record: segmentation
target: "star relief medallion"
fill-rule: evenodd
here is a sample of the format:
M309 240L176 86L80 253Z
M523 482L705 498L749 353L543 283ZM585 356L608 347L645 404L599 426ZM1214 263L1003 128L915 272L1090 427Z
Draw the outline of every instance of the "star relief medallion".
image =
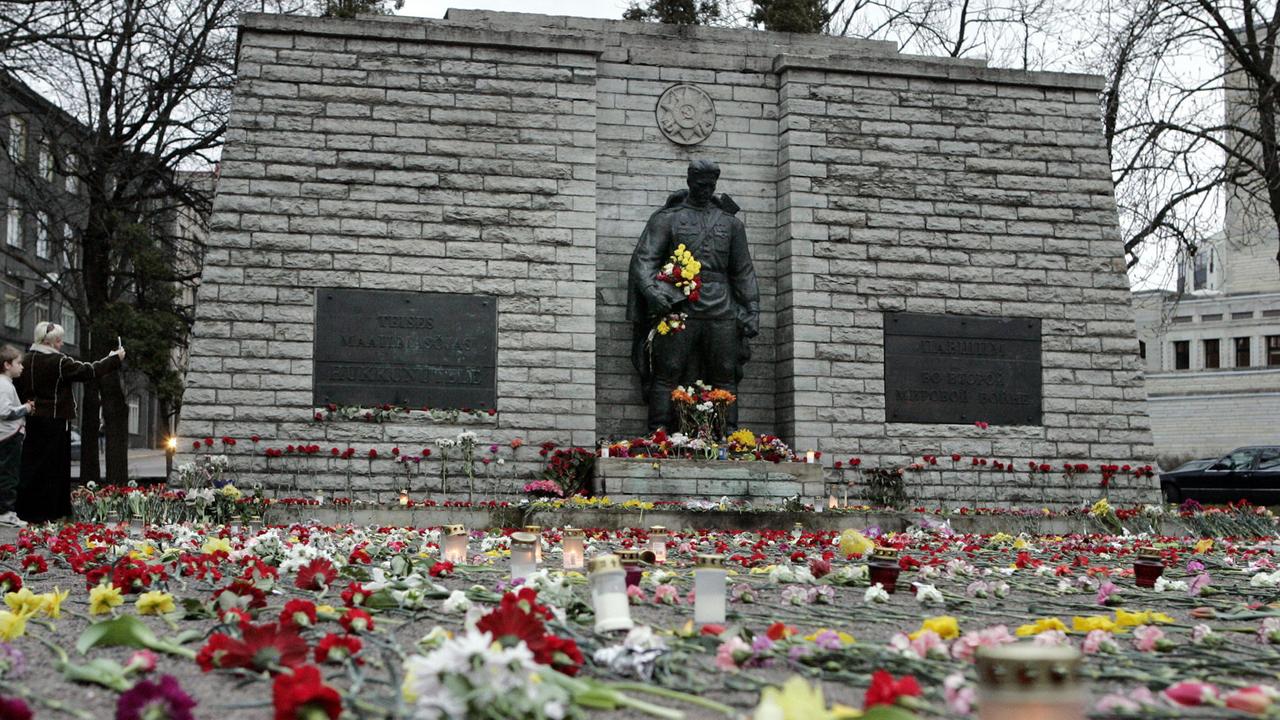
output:
M715 127L716 117L714 104L710 96L704 91L692 85L682 84L669 87L659 99L656 109L657 122L664 135L673 142L683 145L695 145L707 139Z

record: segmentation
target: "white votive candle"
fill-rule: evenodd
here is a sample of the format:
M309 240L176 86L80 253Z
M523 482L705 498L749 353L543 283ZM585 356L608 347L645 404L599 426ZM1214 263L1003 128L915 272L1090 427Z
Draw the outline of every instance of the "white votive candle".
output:
M695 587L695 595L694 622L699 625L724 623L726 619L726 571L723 563L724 559L722 555L698 555L694 571Z
M625 578L620 559L615 555L603 555L592 560L590 567L590 576L592 603L595 614L595 632L603 632L633 629L626 589Z

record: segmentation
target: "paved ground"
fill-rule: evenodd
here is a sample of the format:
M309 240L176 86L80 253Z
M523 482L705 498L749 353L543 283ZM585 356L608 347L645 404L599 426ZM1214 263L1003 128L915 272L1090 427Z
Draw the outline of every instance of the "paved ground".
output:
M129 454L129 468L128 473L130 478L163 478L166 474L166 459L164 450L138 449L130 449ZM80 463L73 461L71 468L71 477L78 478L80 474ZM105 457L100 454L100 462L105 467Z

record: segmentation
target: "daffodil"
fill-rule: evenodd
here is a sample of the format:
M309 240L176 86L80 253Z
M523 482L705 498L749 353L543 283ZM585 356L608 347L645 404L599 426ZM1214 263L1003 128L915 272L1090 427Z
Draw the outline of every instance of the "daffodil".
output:
M27 587L23 587L19 591L6 593L4 597L5 604L15 613L28 617L41 609L45 602Z
M50 592L44 593L39 596L42 601L41 611L50 619L58 619L61 615L61 607L63 602L69 597L70 591L65 591L55 588L55 590Z
M150 591L140 595L136 602L137 611L141 615L161 615L174 612L176 608L173 596L163 591Z
M818 684L811 686L802 677L794 676L785 682L781 689L774 687L766 687L762 692L759 703L753 715L753 720L826 720L831 717L826 707L821 688Z
M120 605L124 602L123 595L119 589L111 585L100 585L90 590L90 614L97 615L110 613L111 609Z
M938 616L925 619L922 624L920 629L908 636L913 640L928 631L933 631L941 638L945 640L953 639L960 636L960 631L957 619L952 616Z
M1037 619L1034 623L1021 625L1014 633L1019 637L1025 637L1034 636L1047 631L1061 631L1066 632L1067 628L1061 620L1055 617Z
M1130 612L1123 609L1116 609L1115 614L1115 620L1117 625L1122 628L1135 627L1142 625L1159 624L1169 624L1175 622L1173 618L1164 613L1153 611Z
M1102 615L1100 616L1089 616L1085 617L1077 616L1073 617L1073 632L1086 634L1095 630L1101 630L1112 633L1122 629L1117 626L1108 616Z
M10 641L25 635L26 623L28 615L6 611L0 612L0 639L6 641Z

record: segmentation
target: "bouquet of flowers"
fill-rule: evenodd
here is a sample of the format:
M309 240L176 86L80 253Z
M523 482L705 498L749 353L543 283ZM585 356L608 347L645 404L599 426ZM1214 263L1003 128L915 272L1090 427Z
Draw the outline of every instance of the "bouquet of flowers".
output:
M700 438L717 443L725 437L728 407L736 402L736 397L728 391L716 388L696 380L693 386L677 386L672 392L671 396L677 411L681 432L692 438Z
M701 265L683 243L676 248L666 264L660 269L656 279L669 283L679 290L690 301L695 302L699 299L702 282L700 275ZM655 331L661 335L681 331L685 328L688 314L683 312L671 312L659 321Z

